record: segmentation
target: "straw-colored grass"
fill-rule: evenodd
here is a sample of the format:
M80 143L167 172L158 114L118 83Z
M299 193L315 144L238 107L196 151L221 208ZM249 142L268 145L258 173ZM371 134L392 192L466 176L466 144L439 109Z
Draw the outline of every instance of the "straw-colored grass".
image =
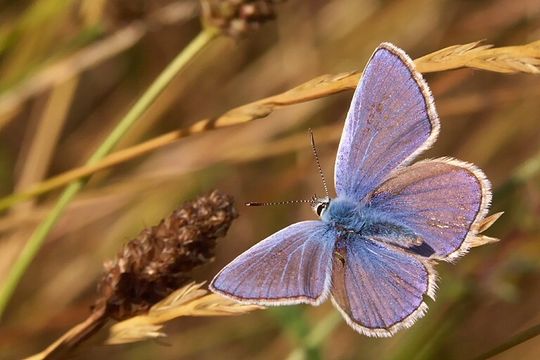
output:
M112 344L119 344L139 341L166 336L162 329L166 323L180 317L191 316L226 316L241 315L259 309L263 307L252 305L244 305L218 295L210 293L206 290L202 289L203 283L191 283L179 289L160 302L156 304L149 310L147 314L133 317L115 324L110 328L108 337L105 343Z
M210 293L202 288L205 283L189 283L171 294L150 308L147 314L132 317L126 320L116 323L110 327L108 336L105 342L110 345L128 343L164 337L167 335L162 330L166 323L181 317L190 316L232 316L245 314L264 307L253 305L244 305L218 295ZM103 320L98 313L72 328L41 352L29 357L28 360L36 360L47 359L62 353L64 347L71 347L77 345L82 334L88 334L92 329L102 326Z
M100 161L73 169L34 185L27 189L0 199L0 210L10 207L14 204L56 189L76 180L136 158L173 143L183 138L206 131L238 125L266 117L279 108L309 101L329 96L340 92L354 89L361 75L359 71L345 73L320 76L279 94L256 101L230 110L215 118L202 119L186 129L181 129L164 134L137 145L112 153ZM462 45L455 45L431 53L414 60L418 70L424 73L435 72L465 68L471 68L503 73L523 73L538 74L540 62L540 40L525 45L494 48L490 45L480 45L481 41Z
M536 74L540 74L540 41L535 41L525 45L519 46L512 46L496 48L489 44L481 45L481 41L460 45L456 45L445 48L422 57L415 61L418 70L425 73L466 67L495 72L506 73L516 73L520 72L525 73Z

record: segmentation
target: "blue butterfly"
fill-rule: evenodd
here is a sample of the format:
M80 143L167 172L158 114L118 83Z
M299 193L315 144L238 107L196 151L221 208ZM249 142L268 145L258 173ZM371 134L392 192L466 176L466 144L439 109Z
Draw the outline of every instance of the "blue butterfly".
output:
M346 119L335 162L335 186L337 198L316 198L311 207L321 220L295 223L268 237L239 256L217 274L210 286L213 291L243 303L266 305L282 305L304 303L318 306L329 297L351 327L364 335L382 337L391 336L401 329L409 327L427 311L424 295L435 298L436 274L432 266L437 260L451 261L466 253L476 240L491 200L490 184L483 172L471 164L448 158L425 160L411 164L413 159L432 145L438 136L440 125L430 90L408 55L392 44L383 43L376 49L368 63L354 95Z

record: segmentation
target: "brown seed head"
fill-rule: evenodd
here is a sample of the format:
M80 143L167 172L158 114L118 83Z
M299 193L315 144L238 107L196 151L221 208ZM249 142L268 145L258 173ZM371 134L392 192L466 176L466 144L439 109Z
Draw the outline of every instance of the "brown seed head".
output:
M257 29L264 23L275 19L276 15L275 10L275 4L280 1L275 0L201 0L204 21L209 25L218 28L224 33L233 37L237 37L242 35L249 31Z
M213 192L183 205L157 225L144 230L134 239L129 242L120 250L115 259L105 263L105 272L98 286L100 297L94 306L95 310L105 307L107 316L118 320L127 318L147 311L151 306L191 280L188 273L194 268L213 260L216 239L225 235L232 222L237 216L232 197L213 190Z

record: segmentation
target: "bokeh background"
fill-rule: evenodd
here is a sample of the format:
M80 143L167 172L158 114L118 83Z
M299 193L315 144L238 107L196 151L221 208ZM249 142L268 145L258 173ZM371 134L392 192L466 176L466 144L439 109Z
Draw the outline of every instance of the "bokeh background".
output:
M424 157L450 156L478 164L494 184L493 210L506 213L486 234L501 238L499 243L474 249L456 264L439 264L440 281L437 302L429 301L430 312L413 327L389 339L371 339L355 333L342 320L335 320L330 302L317 307L292 306L228 318L184 318L169 325L165 341L112 346L100 345L99 338L79 348L74 356L81 359L105 358L128 359L281 359L304 354L313 359L467 359L479 355L540 322L540 77L526 74L509 75L465 69L427 75L443 123L439 140ZM17 358L37 352L88 315L103 261L146 226L154 224L182 202L216 187L235 196L240 215L218 247L216 260L193 274L197 280L208 280L231 259L267 235L297 220L315 217L308 206L245 208L245 201L304 199L323 191L310 151L307 128L314 128L325 173L331 178L339 135L352 93L348 92L282 109L252 123L193 136L94 176L65 213L23 279L0 325L0 358ZM82 164L158 73L201 30L197 1L147 0L4 0L0 2L0 192L3 196ZM540 39L540 0L358 0L308 1L290 0L276 4L277 19L240 38L222 37L212 43L180 74L118 146L123 148L257 99L278 93L322 74L362 69L374 48L382 41L392 41L415 58L445 47L483 39L498 46L517 45ZM0 278L4 277L30 233L55 202L57 191L13 207L0 218ZM496 359L539 359L540 336L500 354Z

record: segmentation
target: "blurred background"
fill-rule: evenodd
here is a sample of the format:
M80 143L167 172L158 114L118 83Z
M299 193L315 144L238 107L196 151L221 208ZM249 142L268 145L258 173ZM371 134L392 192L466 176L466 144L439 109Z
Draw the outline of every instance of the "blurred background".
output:
M120 246L144 228L166 216L179 204L215 187L235 197L240 216L218 245L216 260L193 274L198 281L208 280L234 257L269 234L295 221L314 217L309 206L245 208L243 202L309 198L322 190L309 145L307 128L313 127L325 173L331 177L339 137L352 91L277 110L269 117L228 129L205 132L97 174L70 205L21 282L0 325L0 358L18 358L37 352L88 315L104 260L113 256ZM517 333L540 323L540 77L526 74L507 75L466 69L426 75L435 97L442 124L440 139L424 157L452 156L479 165L494 184L493 212L505 211L504 215L486 234L502 239L499 243L474 249L456 264L439 264L440 281L437 302L429 301L430 311L411 328L387 340L361 337L340 320L308 347L310 359L469 359L501 344ZM158 73L201 31L197 1L149 0L1 0L0 5L0 195L6 195L83 164ZM518 45L540 39L540 0L357 0L311 1L287 0L275 4L277 19L239 38L220 37L204 50L173 82L119 145L121 149L252 101L284 91L317 76L361 69L379 42L392 41L415 58L448 46L484 39L497 46ZM335 312L329 302L318 307L291 306L227 318L185 318L168 325L166 340L107 347L94 340L78 349L75 358L158 359L283 359L305 344L306 336ZM0 279L4 278L26 239L51 207L60 192L55 191L7 210L0 219ZM496 359L539 359L540 336L499 355Z

